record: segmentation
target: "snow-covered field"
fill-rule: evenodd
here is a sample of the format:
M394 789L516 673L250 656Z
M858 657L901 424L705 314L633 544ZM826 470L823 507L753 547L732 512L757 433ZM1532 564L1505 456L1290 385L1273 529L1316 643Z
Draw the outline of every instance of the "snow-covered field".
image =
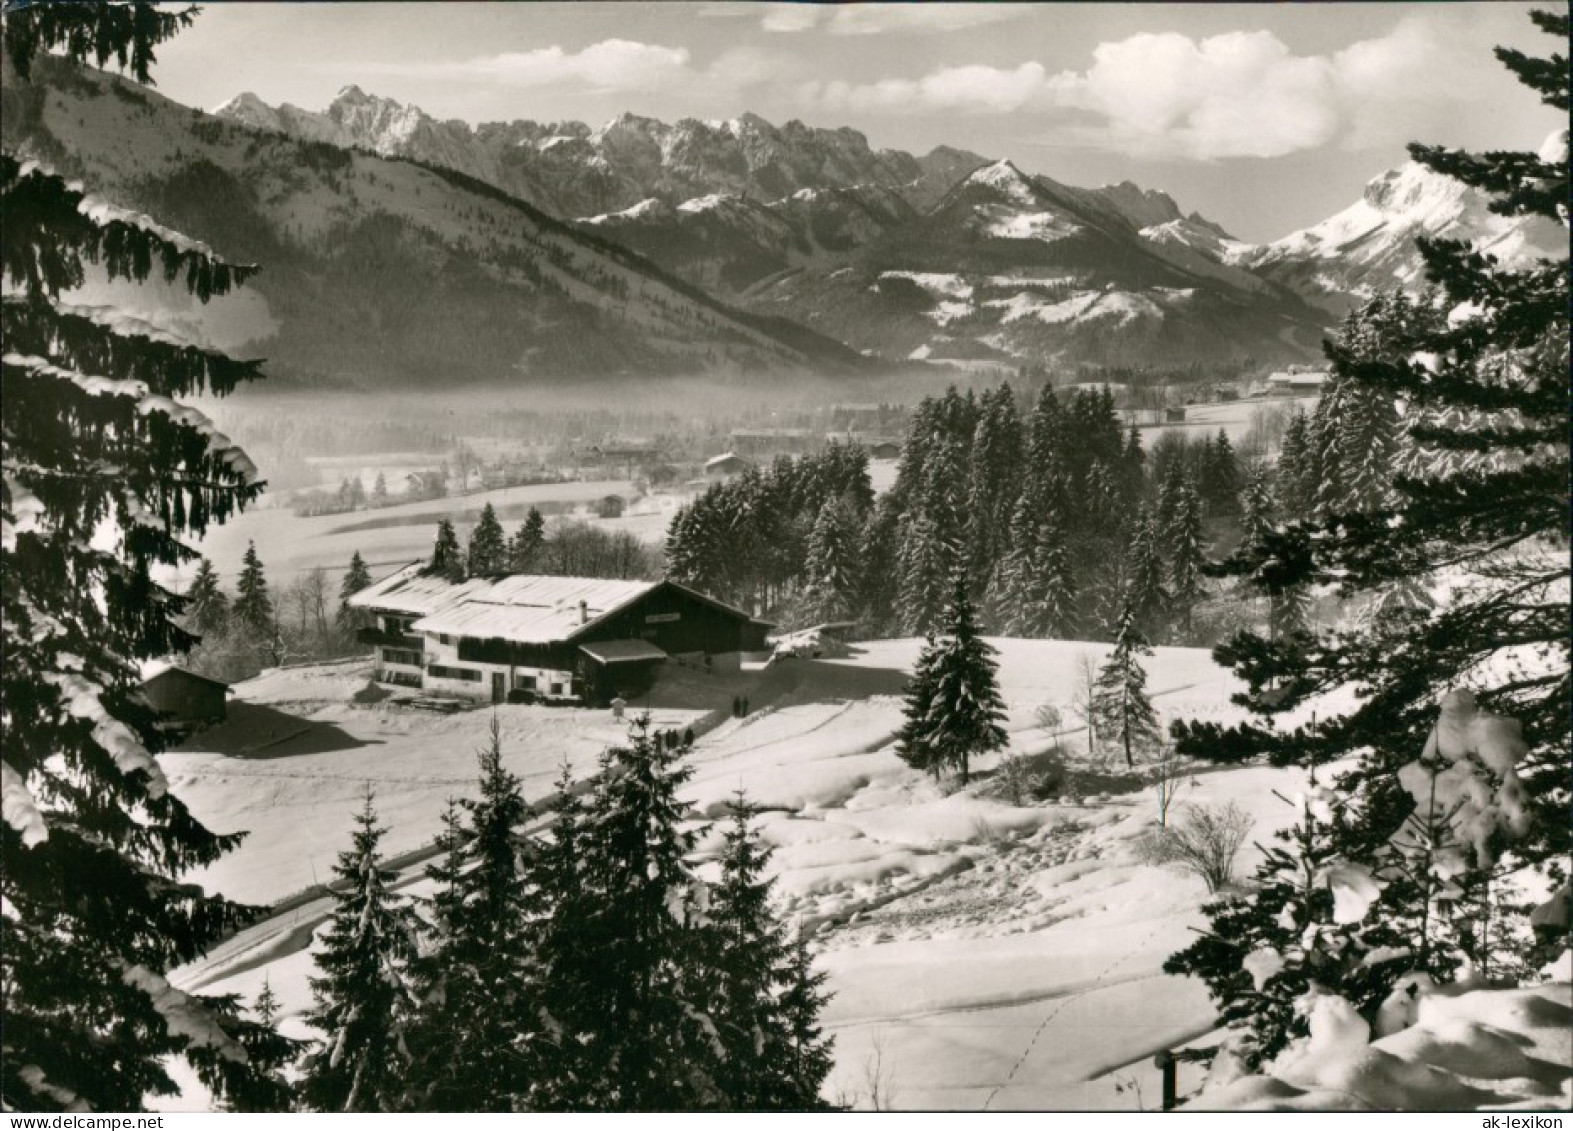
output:
M401 565L429 555L437 522L446 516L462 529L477 520L481 509L490 502L509 529L523 518L531 506L552 505L579 507L614 493L630 500L636 493L628 480L606 480L522 486L341 514L302 517L283 507L258 507L210 529L198 547L227 581L237 575L248 543L254 541L270 580L285 584L301 572L320 566L333 572L345 570L352 555L357 552L374 568ZM595 523L613 529L628 529L647 540L660 541L670 518L650 506L649 514Z
M649 705L657 728L689 726L717 707L725 721L699 737L687 794L695 821L720 815L739 788L762 809L761 830L772 845L782 911L815 931L834 995L825 1018L837 1041L831 1095L864 1105L957 1109L1128 1108L1157 1105L1156 1051L1209 1037L1215 1020L1201 985L1160 973L1163 960L1191 938L1207 893L1198 877L1143 862L1139 841L1158 817L1155 795L1107 771L1108 790L1019 808L1003 802L984 758L970 787L936 782L905 767L891 748L900 717L900 687L921 644L899 640L868 643L846 661L789 660L763 671L716 677L677 669L653 691ZM175 789L212 828L252 830L245 844L196 878L237 898L272 902L324 878L368 782L375 783L390 854L412 854L431 839L445 798L467 794L493 712L489 707L447 716L351 698L366 685L366 667L349 664L271 673L238 687L232 721L163 759ZM182 986L255 995L265 975L285 1004L286 1030L302 1033L312 934L329 905L305 898L179 973ZM1078 756L1086 741L1071 710L1083 655L1099 662L1107 645L1001 639L1000 676L1013 752L1042 752L1056 740L1034 721L1038 707L1052 703L1065 715L1061 746ZM564 757L581 773L623 730L607 711L507 705L496 709L506 760L533 799L546 795ZM1147 661L1150 691L1163 718L1238 719L1233 679L1200 650L1163 648ZM1200 767L1180 793L1179 806L1232 801L1252 814L1258 840L1293 816L1284 800L1304 784L1299 772L1255 766L1231 771ZM726 718L732 695L749 694L753 711L745 720ZM420 893L419 863L406 858L407 892ZM1238 862L1242 876L1256 862L1254 846ZM1182 1089L1200 1081L1182 1071Z

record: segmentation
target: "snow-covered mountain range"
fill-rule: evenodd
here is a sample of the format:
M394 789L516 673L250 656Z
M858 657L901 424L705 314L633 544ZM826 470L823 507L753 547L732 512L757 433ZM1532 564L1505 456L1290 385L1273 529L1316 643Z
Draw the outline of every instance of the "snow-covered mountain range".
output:
M1309 299L1333 310L1344 310L1355 299L1395 286L1414 288L1423 281L1421 261L1413 241L1418 237L1470 240L1486 252L1506 261L1532 257L1555 257L1567 255L1567 231L1542 218L1508 217L1490 212L1480 193L1412 161L1368 181L1361 199L1328 219L1265 245L1224 247L1219 257L1291 287Z
M1498 255L1558 254L1563 233L1490 213L1472 191L1411 164L1373 180L1362 200L1328 220L1269 244L1246 244L1163 193L1129 183L1081 189L946 146L922 156L872 148L858 131L772 124L757 116L670 124L626 113L602 125L521 120L473 127L349 87L322 113L237 96L210 116L100 74L49 67L37 84L7 83L6 139L194 232L228 253L268 264L257 285L280 332L265 345L275 371L350 380L489 380L524 375L857 369L857 356L963 365L1265 363L1314 359L1333 316L1376 289L1419 282L1416 234L1483 239Z
M877 355L962 363L1202 361L1244 357L1280 361L1315 357L1329 319L1380 288L1416 285L1422 276L1415 235L1477 239L1502 256L1556 254L1562 236L1548 226L1489 213L1479 195L1412 162L1374 179L1356 204L1319 224L1264 245L1238 241L1208 217L1184 213L1167 194L1125 182L1092 190L1072 187L969 152L941 147L924 156L872 148L856 130L772 124L757 116L669 124L627 113L595 128L580 122L442 123L414 107L347 87L323 113L266 105L252 95L238 95L215 113L260 128L459 169L633 250L725 300L792 318Z
M27 83L6 72L2 136L8 149L41 159L126 206L148 212L233 259L265 266L243 293L264 299L272 332L242 348L266 356L275 381L444 386L476 382L741 373L842 372L868 364L839 342L723 304L623 247L579 230L446 162L393 160L335 144L312 115L284 114L275 120L292 128L263 131L188 108L113 75L45 59Z
M943 194L956 178L987 161L975 155L941 146L922 158L894 150L873 151L864 135L853 129L816 129L794 120L778 127L752 113L725 120L684 119L671 124L627 112L597 128L578 121L543 123L526 120L469 125L460 121L439 121L418 108L347 86L321 114L290 106L270 107L250 93L239 95L213 110L215 116L300 137L443 165L473 175L560 217L580 217L627 209L651 197L674 203L719 192L754 199L777 199L799 191L871 184L899 190L909 201L922 206Z

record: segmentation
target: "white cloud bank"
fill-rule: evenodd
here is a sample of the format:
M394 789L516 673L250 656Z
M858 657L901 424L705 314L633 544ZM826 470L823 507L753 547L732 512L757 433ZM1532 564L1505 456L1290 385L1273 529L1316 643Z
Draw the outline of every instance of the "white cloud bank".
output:
M943 33L990 25L1015 18L1026 13L1030 6L994 3L944 3L915 2L894 4L865 3L849 4L820 4L798 3L765 5L760 27L769 32L796 33L819 29L838 36L876 35L895 33ZM747 5L727 6L746 11Z
M1050 73L1036 61L1010 68L976 65L939 68L920 78L858 83L814 81L798 88L801 101L828 111L1019 113L1035 117L1055 141L1156 158L1213 159L1279 156L1336 143L1350 149L1389 144L1443 121L1474 94L1471 76L1478 75L1479 45L1442 38L1430 28L1406 20L1385 36L1357 42L1333 55L1296 55L1271 31L1238 31L1196 40L1178 33L1144 33L1097 46L1087 70Z
M528 88L572 84L596 91L637 91L658 89L692 76L689 50L620 39L608 39L571 53L557 45L524 52L510 52L458 61L409 64L361 65L362 72L452 81L466 81Z

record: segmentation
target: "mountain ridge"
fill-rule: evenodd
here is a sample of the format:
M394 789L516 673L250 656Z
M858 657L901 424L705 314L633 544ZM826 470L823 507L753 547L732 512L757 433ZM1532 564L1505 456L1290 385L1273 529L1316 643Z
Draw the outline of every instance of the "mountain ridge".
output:
M582 232L464 172L249 128L184 107L114 75L42 59L31 82L6 74L3 131L8 148L40 157L128 206L141 209L235 258L267 265L247 291L264 299L277 331L252 345L284 379L382 386L704 374L731 375L863 371L869 363L839 342L755 312L732 309L630 250Z

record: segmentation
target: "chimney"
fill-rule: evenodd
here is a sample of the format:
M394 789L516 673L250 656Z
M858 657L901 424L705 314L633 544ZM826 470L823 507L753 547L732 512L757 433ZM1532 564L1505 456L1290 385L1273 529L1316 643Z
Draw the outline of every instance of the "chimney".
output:
M588 615L587 602L583 600L578 601L579 617L579 623L582 625L588 623Z

